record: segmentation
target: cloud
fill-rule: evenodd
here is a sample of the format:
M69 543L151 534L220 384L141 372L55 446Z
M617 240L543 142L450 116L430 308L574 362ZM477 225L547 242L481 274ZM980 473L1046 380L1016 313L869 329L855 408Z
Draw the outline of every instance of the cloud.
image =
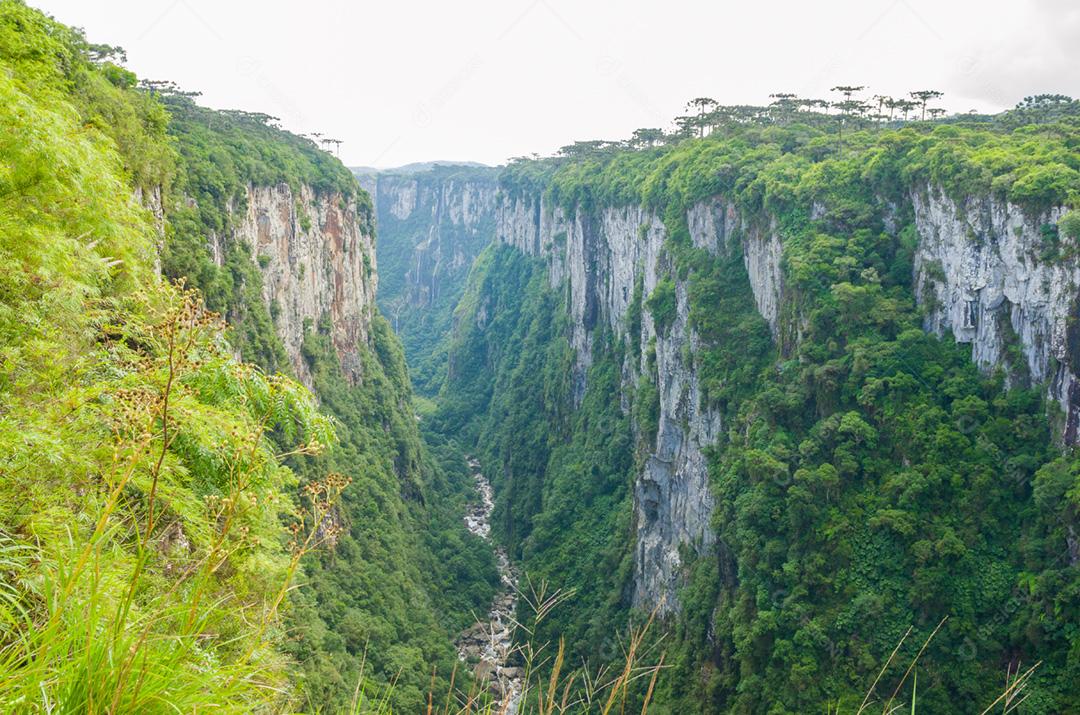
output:
M1062 93L1080 97L1080 75L1076 70L1080 65L1080 5L1073 0L1029 0L1017 23L1001 23L998 36L982 37L979 44L961 51L955 62L950 83L956 92L964 97L984 102L995 108L1011 107L1025 96L1044 93Z

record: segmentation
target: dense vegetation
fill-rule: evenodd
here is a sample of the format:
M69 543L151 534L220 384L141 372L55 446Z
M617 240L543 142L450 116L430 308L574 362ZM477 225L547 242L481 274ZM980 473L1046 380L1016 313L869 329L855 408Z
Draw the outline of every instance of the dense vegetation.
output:
M310 588L298 592L289 620L293 635L286 649L304 665L300 680L309 708L333 711L349 706L362 668L376 687L394 683L389 703L407 711L418 706L431 688L445 693L455 661L450 641L492 597L496 578L491 553L464 529L460 519L469 483L462 456L451 449L429 456L413 421L409 378L396 338L382 317L375 317L371 346L363 357L363 384L352 387L342 374L325 319L309 327L303 351L322 407L337 419L340 446L319 459L291 464L304 481L329 472L345 474L352 482L341 498L340 514L343 530L334 547L307 562ZM169 133L177 139L182 190L167 210L170 229L163 257L163 272L202 290L210 306L228 316L240 354L269 370L291 370L261 292L261 275L250 245L231 236L235 216L245 207L248 185L289 184L296 197L303 185L336 201L352 201L364 231L373 229L371 200L344 166L307 140L272 127L270 118L237 113L225 114L197 107L186 95L174 92L162 95L171 117ZM213 259L207 236L217 237L222 253L220 264Z
M1002 116L901 123L851 104L829 117L782 95L772 108L701 107L675 134L640 130L629 143L585 142L552 159L516 161L502 175L503 195L540 194L572 213L635 203L653 211L666 224L665 275L648 295L638 281L623 335L598 331L587 372L577 373L563 286L550 287L543 260L491 245L425 318L400 317L426 389L442 388L420 435L403 351L386 320L374 316L357 385L343 375L325 318L311 320L302 345L312 389L294 382L251 247L233 233L251 185L284 185L350 204L369 230L373 208L346 169L310 141L279 130L266 115L206 110L172 86L145 84L113 61L119 55L14 0L0 0L0 337L0 710L15 712L251 712L348 710L359 692L383 691L398 712L421 712L428 694L467 686L450 638L488 605L497 585L492 554L460 524L469 476L459 444L477 451L498 489L495 531L527 569L532 584L550 583L559 607L528 621L535 643L565 642L567 661L621 662L624 628L647 615L632 612L633 481L657 436L656 344L642 337L647 313L662 337L673 323L682 286L702 348L691 356L707 402L722 418L726 433L708 454L717 541L700 555L686 549L680 612L649 633L667 655L650 712L804 712L828 707L854 712L895 645L901 654L877 691L890 693L927 636L948 616L919 660L919 705L932 712L979 712L1001 689L1002 669L1041 660L1023 711L1070 712L1080 700L1079 462L1053 438L1061 416L1012 355L992 375L978 373L964 347L926 334L911 285L916 242L910 195L938 188L961 203L988 195L1017 204L1042 228L1044 261L1074 261L1080 239L1080 112L1068 97L1034 97ZM695 202L720 194L753 226L776 224L784 243L785 298L776 339L754 306L737 233L715 254L692 245L685 213ZM395 277L411 254L387 253ZM631 688L639 706L647 677Z
M391 321L404 346L414 387L421 395L430 396L438 390L446 376L447 343L454 310L461 297L468 273L475 258L494 236L494 214L463 200L463 207L477 217L479 221L466 223L464 215L454 215L439 199L469 192L474 203L477 190L495 191L498 170L486 167L449 165L434 165L415 172L389 171L372 177L384 193L415 189L416 206L402 219L396 214L393 200L385 198L379 202L377 244L380 277L378 300L380 308Z
M388 702L405 712L418 711L431 689L444 693L456 661L450 637L491 600L495 578L491 554L460 522L469 483L462 455L449 445L423 446L413 416L410 387L399 344L384 320L374 317L370 345L362 346L364 382L354 386L345 381L323 324L313 319L304 347L316 395L286 377L292 370L261 294L261 275L251 247L232 233L250 185L286 185L353 204L365 230L371 230L371 203L346 169L312 143L276 128L267 116L202 109L189 96L160 82L140 87L132 74L112 62L121 51L90 44L79 34L13 0L0 1L0 245L7 265L2 288L3 356L0 488L0 710L36 712L194 712L213 702L226 713L303 709L330 713L350 707L359 686L370 694L394 683ZM157 260L163 272L186 290L158 279Z
M0 588L0 708L7 712L191 712L210 700L226 712L246 712L278 700L285 683L284 661L274 644L282 637L279 605L300 558L312 544L310 527L340 488L330 479L302 505L291 497L296 478L280 461L281 445L292 444L301 452L315 452L334 441L331 423L316 412L310 393L283 377L270 377L231 358L220 326L195 297L157 282L153 268L156 231L149 213L133 201L130 181L153 180L171 156L162 141L165 114L141 97L126 98L82 59L83 39L16 2L0 3L0 157L0 244L3 252L2 323L0 530L3 576ZM281 536L282 517L298 526L291 548ZM109 114L129 120L111 125Z
M1080 578L1073 543L1080 501L1076 459L1052 438L1059 412L1013 357L990 376L978 373L965 347L924 333L912 286L915 244L911 193L939 189L966 206L969 198L994 197L1019 205L1050 243L1041 260L1066 260L1075 255L1074 212L1047 224L1048 208L1080 206L1080 113L1075 102L1031 100L1006 115L905 124L866 122L837 138L835 118L761 115L716 124L709 135L634 149L612 143L584 143L554 159L514 161L501 175L506 196L539 195L570 212L639 203L664 219L671 273L650 296L637 294L626 323L640 331L640 312L650 311L662 335L674 309L676 280L688 286L691 323L705 344L692 359L708 403L722 415L726 434L709 454L717 546L691 560L680 596L682 615L669 621L668 670L653 712L805 712L830 706L853 712L908 627L915 627L877 689L886 699L915 653L942 618L949 617L919 660L919 705L935 712L979 712L1000 693L1005 667L1042 660L1023 710L1035 713L1066 712L1080 703ZM575 411L562 289L548 290L542 265L505 247L487 251L475 268L461 305L438 420L478 444L497 481L501 533L531 572L582 594L559 623L576 658L610 653L611 637L631 615L629 586L630 486L636 465L655 437L655 379L647 369L635 381L629 413L618 403L624 351L649 355L640 335L599 336L582 401ZM695 202L718 195L732 201L751 226L775 221L784 245L785 298L776 341L755 309L737 235L716 256L691 244L685 213Z

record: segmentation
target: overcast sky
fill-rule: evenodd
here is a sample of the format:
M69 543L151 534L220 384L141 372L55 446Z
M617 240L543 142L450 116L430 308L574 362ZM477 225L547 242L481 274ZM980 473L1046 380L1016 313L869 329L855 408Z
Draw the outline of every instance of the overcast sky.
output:
M83 27L91 40L127 48L130 68L145 78L173 80L186 89L202 91L206 106L260 111L280 117L287 128L299 132L319 131L342 140L341 157L347 164L386 167L430 159L471 160L495 164L517 155L550 152L574 140L624 138L637 127L668 126L690 97L706 95L727 103L767 103L770 92L786 91L823 98L835 84L866 84L872 92L897 95L923 88L945 91L944 106L953 111L997 110L1011 106L1028 93L1058 92L1080 97L1080 3L1076 0L601 0L387 0L382 2L326 0L28 0L65 23Z

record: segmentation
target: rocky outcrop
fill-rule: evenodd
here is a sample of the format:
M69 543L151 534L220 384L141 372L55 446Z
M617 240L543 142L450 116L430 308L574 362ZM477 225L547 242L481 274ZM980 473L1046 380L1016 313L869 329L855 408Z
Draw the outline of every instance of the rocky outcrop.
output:
M1061 436L1066 443L1076 443L1080 424L1080 336L1075 321L1080 282L1080 259L1057 255L1051 238L1065 209L1057 208L1035 218L1016 206L989 196L972 198L960 205L939 191L925 187L911 195L920 240L915 259L915 296L926 311L925 329L941 336L950 332L957 342L972 344L972 359L986 372L1002 366L1010 380L1046 385L1049 397L1058 402L1066 414Z
M569 216L561 207L548 205L539 197L504 198L499 208L496 233L500 241L546 260L552 288L566 284L569 297L570 338L576 357L573 379L575 403L581 403L596 336L605 329L642 347L640 354L628 356L623 372L623 405L629 409L630 397L640 375L651 370L648 345L653 344L656 385L659 393L659 419L656 437L642 436L644 456L634 485L636 520L634 603L641 606L659 605L664 613L678 608L676 592L681 576L681 547L705 550L715 539L709 523L714 506L703 448L717 440L721 427L719 415L703 404L694 360L699 340L689 323L689 304L685 282L676 279L676 316L661 332L646 309L642 314L640 340L630 341L628 315L634 296L647 297L673 270L662 248L668 233L657 215L640 207L607 208L594 215L579 211ZM694 243L713 252L725 250L737 218L732 208L717 201L694 208L688 218Z
M373 236L365 228L370 222L358 213L355 202L337 194L321 194L304 185L295 193L287 183L275 186L249 186L243 209L237 212L233 240L242 240L250 246L261 271L263 296L296 375L310 387L310 372L301 352L305 331L325 318L329 322L331 339L347 378L354 383L361 379L361 351L367 343L374 309L377 278ZM222 254L217 242L211 241L211 251L219 262Z

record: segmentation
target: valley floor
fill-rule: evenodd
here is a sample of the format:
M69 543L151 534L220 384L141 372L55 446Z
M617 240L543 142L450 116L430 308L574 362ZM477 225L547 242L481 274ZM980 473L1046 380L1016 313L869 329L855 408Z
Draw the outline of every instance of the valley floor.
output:
M490 611L459 637L456 645L460 659L469 664L478 680L487 683L490 692L500 703L499 712L516 713L524 676L523 669L510 665L514 649L513 637L516 624L514 616L518 604L519 573L503 546L494 546L501 583L501 588L492 603ZM493 490L490 483L480 470L480 463L470 457L468 461L480 500L470 505L465 517L465 523L470 532L490 542L491 516L494 509Z

